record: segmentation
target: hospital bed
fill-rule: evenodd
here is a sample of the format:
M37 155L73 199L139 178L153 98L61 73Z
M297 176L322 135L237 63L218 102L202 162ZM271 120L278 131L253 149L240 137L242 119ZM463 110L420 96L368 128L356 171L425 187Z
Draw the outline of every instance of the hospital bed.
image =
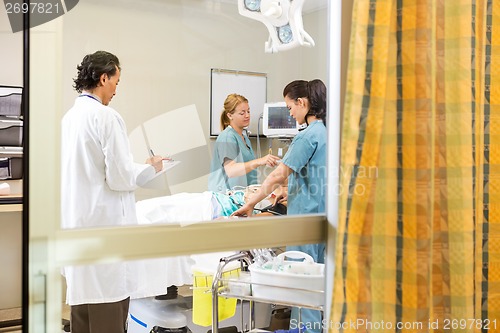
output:
M137 220L141 225L162 224L168 224L185 226L191 224L222 218L221 208L214 196L213 192L208 191L199 193L182 193L143 200L136 203ZM140 275L141 289L131 298L144 298L164 294L168 286L174 285L179 286L192 284L193 277L192 272L193 266L202 266L215 272L218 266L220 258L226 257L236 252L220 252L212 253L141 260L133 263ZM259 186L252 185L243 190L245 196L251 195ZM271 205L269 199L264 199L255 208L261 208ZM240 189L227 193L233 195Z

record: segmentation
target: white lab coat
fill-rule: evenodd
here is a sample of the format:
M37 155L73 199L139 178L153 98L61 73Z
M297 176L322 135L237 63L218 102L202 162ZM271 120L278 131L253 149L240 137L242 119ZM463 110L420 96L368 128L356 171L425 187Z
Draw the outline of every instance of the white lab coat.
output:
M74 106L64 115L62 122L62 184L61 191L62 228L76 228L131 225L137 224L134 190L154 177L155 171L152 165L134 163L130 151L126 127L121 116L113 109L88 96L81 96L76 99ZM138 287L137 273L133 266L126 263L114 263L88 266L65 267L63 271L67 284L67 303L71 305L114 302L122 300L134 294Z

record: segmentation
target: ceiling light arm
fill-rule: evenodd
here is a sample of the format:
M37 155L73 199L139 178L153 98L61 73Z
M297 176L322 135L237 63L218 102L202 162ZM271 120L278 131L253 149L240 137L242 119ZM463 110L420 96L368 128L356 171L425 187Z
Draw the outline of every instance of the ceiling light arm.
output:
M269 32L269 37L265 45L265 51L269 53L275 53L279 51L287 50L299 46L313 47L315 44L313 39L303 28L302 14L303 6L305 0L238 0L238 10L241 15L260 21L265 25Z

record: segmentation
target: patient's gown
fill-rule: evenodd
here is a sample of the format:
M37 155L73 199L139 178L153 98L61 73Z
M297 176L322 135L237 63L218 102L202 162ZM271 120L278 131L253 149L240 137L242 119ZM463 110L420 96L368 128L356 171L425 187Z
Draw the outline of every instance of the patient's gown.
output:
M214 211L214 218L217 218L221 216L229 216L244 204L244 192L238 191L230 195L220 193L216 192L213 192L213 199L215 199L218 205L214 205L215 210Z

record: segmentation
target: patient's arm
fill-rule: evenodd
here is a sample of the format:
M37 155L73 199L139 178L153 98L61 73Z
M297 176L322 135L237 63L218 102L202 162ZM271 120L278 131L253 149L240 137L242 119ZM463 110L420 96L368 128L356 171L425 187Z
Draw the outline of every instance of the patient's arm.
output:
M256 204L265 198L270 194L280 185L284 184L292 171L290 168L283 163L281 163L265 180L258 191L251 197L245 205L232 214L232 216L251 216L254 208Z

